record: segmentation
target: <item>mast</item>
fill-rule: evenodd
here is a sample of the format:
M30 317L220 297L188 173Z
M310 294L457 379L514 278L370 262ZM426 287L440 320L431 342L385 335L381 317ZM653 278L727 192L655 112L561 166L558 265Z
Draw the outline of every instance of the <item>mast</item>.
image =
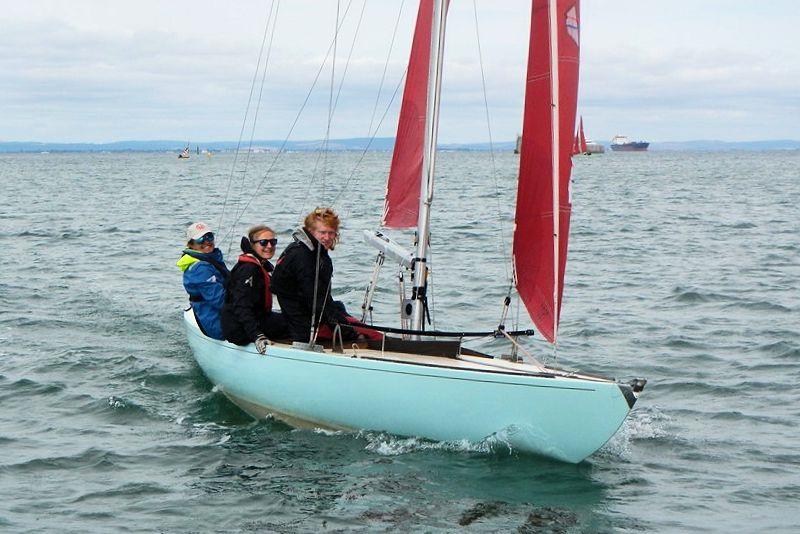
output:
M428 268L426 261L427 249L429 244L430 210L433 194L436 149L438 130L442 66L447 0L434 0L431 28L431 40L428 85L428 94L425 121L425 134L423 150L422 177L420 184L420 199L417 229L418 233L416 260L414 264L414 285L412 294L413 306L411 329L420 330L424 327Z
M551 132L552 164L553 242L553 307L554 312L553 337L553 344L557 339L559 320L559 254L560 242L559 238L560 224L560 210L559 183L560 171L559 162L560 158L559 143L560 103L559 94L559 64L557 0L550 0L549 5L550 74L551 89L551 115L552 127Z

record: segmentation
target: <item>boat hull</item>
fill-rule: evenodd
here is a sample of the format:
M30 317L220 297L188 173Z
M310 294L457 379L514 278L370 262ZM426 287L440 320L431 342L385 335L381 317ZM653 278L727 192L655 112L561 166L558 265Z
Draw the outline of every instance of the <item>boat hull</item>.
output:
M212 383L243 410L258 418L271 414L295 426L348 430L384 431L401 436L415 436L441 441L467 441L476 443L493 438L504 441L514 449L573 463L579 462L600 448L619 428L632 406L631 397L619 383L526 375L492 371L468 370L315 352L276 345L269 347L266 355L257 354L253 345L242 347L209 338L201 333L190 310L185 316L188 340L197 362Z
M648 142L631 142L624 144L611 144L611 149L614 151L631 152L636 152L647 151L649 144Z

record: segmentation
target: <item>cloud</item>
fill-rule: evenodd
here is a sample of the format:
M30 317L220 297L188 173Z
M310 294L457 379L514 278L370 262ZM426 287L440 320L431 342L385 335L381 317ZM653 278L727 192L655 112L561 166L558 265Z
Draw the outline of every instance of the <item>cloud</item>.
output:
M0 37L0 110L3 138L51 141L104 141L135 138L235 139L239 134L253 79L269 3L250 1L222 11L215 2L120 2L113 5L86 0L65 4L41 0L12 5L0 18L4 30ZM667 140L713 136L732 140L742 138L795 137L800 89L800 54L786 34L791 20L776 20L746 0L726 9L716 1L698 8L703 16L716 16L720 23L714 28L681 13L695 4L678 1L669 13L625 1L617 3L583 3L580 111L597 138L608 138L619 131ZM530 9L529 1L478 2L483 72L479 60L473 3L453 3L448 21L441 134L444 142L477 141L488 139L484 102L489 101L493 138L509 140L520 130ZM353 1L337 43L336 92L363 5L364 17L336 112L332 136L365 136L396 20L400 19L377 115L381 116L406 67L417 2L371 2ZM336 2L295 0L282 3L262 101L257 138L284 138L304 101L332 40ZM326 63L292 138L320 138L326 130L331 81L330 62ZM379 135L393 135L399 98L392 105ZM775 39L753 39L746 36L773 26Z

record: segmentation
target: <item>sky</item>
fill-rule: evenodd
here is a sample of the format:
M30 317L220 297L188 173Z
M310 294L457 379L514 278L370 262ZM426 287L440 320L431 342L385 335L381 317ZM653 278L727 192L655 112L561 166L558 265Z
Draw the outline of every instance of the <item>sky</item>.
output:
M337 102L330 121L330 138L394 136L401 96L393 96L407 64L418 0L238 0L234 2L203 0L71 0L5 0L0 17L0 141L85 142L179 139L195 142L246 139L321 139L328 133L331 100ZM581 7L581 59L579 107L588 137L605 141L617 134L651 141L800 139L800 13L794 0L583 0ZM521 128L531 0L452 0L447 26L439 141L453 143L513 140ZM276 23L271 47L261 47L269 12ZM337 11L342 22L336 41L336 61L325 55L332 45ZM256 73L260 52L263 64L269 48L267 74Z

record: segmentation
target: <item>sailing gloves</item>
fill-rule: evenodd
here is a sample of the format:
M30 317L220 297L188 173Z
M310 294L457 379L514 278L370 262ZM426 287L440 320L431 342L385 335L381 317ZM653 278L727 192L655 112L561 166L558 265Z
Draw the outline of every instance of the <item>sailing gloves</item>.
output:
M257 338L255 339L254 343L257 350L261 355L265 354L268 346L272 344L270 340L263 334L259 334Z

